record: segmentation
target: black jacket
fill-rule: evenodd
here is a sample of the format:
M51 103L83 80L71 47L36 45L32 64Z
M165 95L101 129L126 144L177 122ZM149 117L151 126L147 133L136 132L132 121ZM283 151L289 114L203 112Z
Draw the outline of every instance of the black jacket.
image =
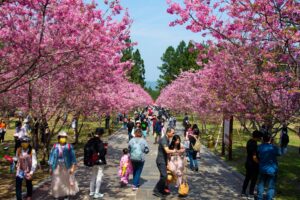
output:
M93 146L96 152L98 152L99 159L99 163L98 161L97 165L101 165L106 164L106 158L105 158L107 151L102 140L100 138L96 137L92 138L87 142L92 146Z

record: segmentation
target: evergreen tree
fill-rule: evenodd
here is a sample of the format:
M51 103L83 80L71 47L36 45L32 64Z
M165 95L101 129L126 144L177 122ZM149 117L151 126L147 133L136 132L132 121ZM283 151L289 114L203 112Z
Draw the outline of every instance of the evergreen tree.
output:
M163 63L162 65L158 67L161 72L161 75L159 76L158 85L158 89L160 90L170 83L183 71L193 70L191 69L197 70L201 68L196 62L198 51L190 51L190 49L194 47L192 43L187 44L183 41L180 42L175 51L174 47L170 46L167 48L161 59Z
M135 83L139 84L143 87L145 87L145 70L144 61L141 57L141 55L138 49L134 51L135 50L131 47L130 47L123 51L123 56L121 60L124 62L129 60L133 62L133 66L132 67L128 72L127 74L128 78L129 81ZM129 43L132 41L128 41Z

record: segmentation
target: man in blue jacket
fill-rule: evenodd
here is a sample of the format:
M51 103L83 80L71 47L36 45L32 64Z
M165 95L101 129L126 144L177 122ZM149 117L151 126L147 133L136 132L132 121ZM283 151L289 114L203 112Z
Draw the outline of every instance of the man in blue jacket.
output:
M272 138L270 134L265 134L263 137L263 144L259 145L258 149L259 167L259 179L257 187L257 198L258 200L262 200L263 198L264 189L265 185L268 188L267 193L267 200L272 200L275 195L275 188L278 169L277 155L278 156L282 155L281 154L279 150L279 148L272 144Z

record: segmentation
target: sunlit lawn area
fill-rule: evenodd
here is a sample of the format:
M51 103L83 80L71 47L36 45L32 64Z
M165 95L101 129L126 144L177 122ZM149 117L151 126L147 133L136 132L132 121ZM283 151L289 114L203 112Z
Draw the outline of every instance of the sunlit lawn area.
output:
M288 146L288 153L278 158L279 164L279 170L277 182L277 191L276 199L289 200L293 200L300 199L300 156L299 152L300 140L297 134L289 129L290 142ZM233 140L233 160L229 161L226 157L222 157L229 165L239 172L245 175L245 169L244 165L246 160L246 144L252 135L244 133L240 130L240 125L236 122L234 123ZM206 129L210 130L213 134L216 141L219 130L215 125L208 125ZM214 151L217 155L221 155L221 138L217 147ZM279 138L279 134L277 134L276 138L276 142L278 145ZM204 143L207 143L207 137L203 136ZM295 124L294 126L290 126L295 129Z

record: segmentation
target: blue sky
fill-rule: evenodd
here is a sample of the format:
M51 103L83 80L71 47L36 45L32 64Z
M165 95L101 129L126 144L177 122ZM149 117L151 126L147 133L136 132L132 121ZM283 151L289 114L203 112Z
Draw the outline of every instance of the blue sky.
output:
M166 0L121 0L122 6L129 9L130 16L134 20L133 24L131 28L131 34L132 40L139 44L134 48L138 48L145 62L146 75L146 81L156 81L159 77L159 71L157 67L161 65L162 63L160 59L164 52L168 46L172 46L176 47L181 40L187 41L192 40L200 42L201 38L201 34L196 34L186 30L184 26L169 27L169 23L174 19L174 16L170 15L166 12L167 8Z

